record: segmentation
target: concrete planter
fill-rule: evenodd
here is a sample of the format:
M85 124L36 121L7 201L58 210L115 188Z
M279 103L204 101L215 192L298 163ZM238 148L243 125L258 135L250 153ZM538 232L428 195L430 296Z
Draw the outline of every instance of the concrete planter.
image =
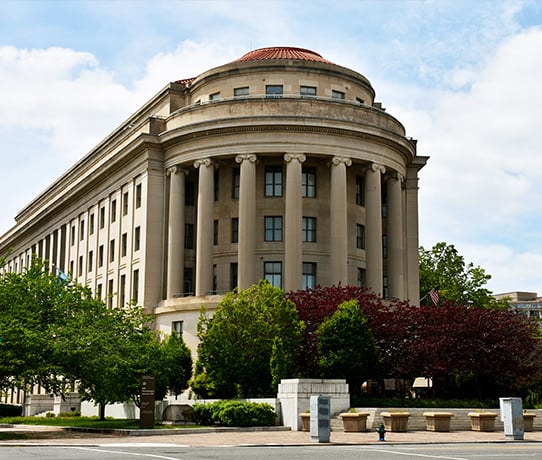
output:
M445 432L450 432L450 425L451 417L453 417L453 414L448 412L427 412L423 413L426 419L426 431Z
M343 428L345 432L358 432L367 431L367 419L370 414L368 413L346 412L348 413L341 413L340 416L343 422Z
M382 416L384 421L384 424L386 431L395 432L406 432L408 424L408 418L410 417L410 413L406 412L382 412Z
M525 412L523 413L524 425L524 431L526 432L530 432L534 431L534 418L537 416L533 413L529 413Z
M310 413L306 412L299 414L300 417L302 422L302 431L309 432L310 430Z
M471 430L476 431L489 432L493 432L495 429L495 419L497 415L496 413L488 412L472 412L467 415L471 418Z

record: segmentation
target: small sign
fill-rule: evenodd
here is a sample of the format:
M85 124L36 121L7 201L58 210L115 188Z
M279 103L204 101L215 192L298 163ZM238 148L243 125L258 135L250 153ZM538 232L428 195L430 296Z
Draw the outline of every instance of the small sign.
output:
M155 380L154 376L143 376L142 379L140 399L140 428L145 429L149 429L154 428L155 397Z

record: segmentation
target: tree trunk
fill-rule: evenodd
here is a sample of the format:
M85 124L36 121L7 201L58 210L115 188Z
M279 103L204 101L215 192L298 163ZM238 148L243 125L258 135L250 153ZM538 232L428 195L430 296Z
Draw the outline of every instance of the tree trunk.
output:
M103 421L104 419L105 421L105 409L106 405L105 404L100 402L99 405L99 419Z

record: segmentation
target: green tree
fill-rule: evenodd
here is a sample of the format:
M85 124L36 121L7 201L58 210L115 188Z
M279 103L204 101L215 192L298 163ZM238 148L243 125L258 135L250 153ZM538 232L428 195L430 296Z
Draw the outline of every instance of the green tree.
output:
M230 397L267 396L273 394L271 366L272 349L275 338L279 338L282 343L286 372L291 375L295 369L303 327L303 323L298 320L295 305L285 299L283 291L263 280L244 291L228 293L219 305L213 317L209 318L203 310L200 320L198 334L201 341L199 348L196 378L192 383L192 387L198 394L224 398Z
M324 320L317 330L318 346L320 357L319 362L323 378L345 378L349 384L352 394L361 393L361 384L369 377L376 367L378 360L378 352L374 337L368 325L367 321L356 300L344 302L338 306L336 312Z
M444 301L449 301L468 306L497 309L507 309L509 304L505 301L498 301L493 297L491 292L486 286L491 277L483 268L476 266L471 262L467 264L464 259L453 245L439 242L429 250L425 249L422 245L419 249L420 286L421 305L433 305L433 301L428 294L434 289L438 288L439 300Z

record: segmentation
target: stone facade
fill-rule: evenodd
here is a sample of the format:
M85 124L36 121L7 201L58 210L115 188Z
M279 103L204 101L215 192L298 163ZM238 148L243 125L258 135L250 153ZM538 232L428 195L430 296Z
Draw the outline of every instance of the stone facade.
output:
M194 78L170 83L18 214L15 226L0 238L0 256L13 249L0 271L20 271L30 264L33 253L47 260L51 270L59 270L91 288L114 308L134 300L156 316L156 327L167 333L181 329L187 343L195 350L197 320L201 304L213 309L225 293L235 287L246 288L264 277L286 290L338 283L367 286L383 296L418 301L418 173L428 159L416 154L416 142L406 136L404 126L375 102L375 91L364 75L332 63L311 51L294 48L269 48L249 53L238 60L210 70Z

